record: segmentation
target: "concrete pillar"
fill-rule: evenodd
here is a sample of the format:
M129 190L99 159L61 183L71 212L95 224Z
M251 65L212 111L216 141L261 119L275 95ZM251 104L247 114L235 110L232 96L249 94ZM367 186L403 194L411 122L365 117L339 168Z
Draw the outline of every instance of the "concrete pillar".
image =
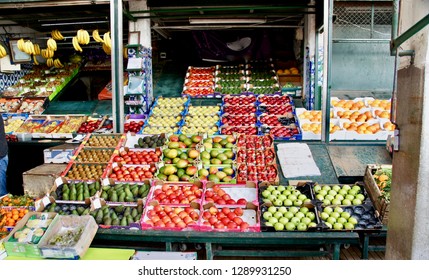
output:
M137 19L137 21L136 22L130 21L129 24L129 30L130 32L139 31L140 33L140 44L144 46L145 47L150 48L151 46L151 25L150 19ZM146 10L148 9L147 2L146 0L132 0L134 1L129 1L129 7L130 11L137 11ZM148 16L151 14L140 14L143 16ZM135 16L140 15L138 14L134 14Z
M404 43L400 49L405 50L415 50L414 64L410 64L410 58L406 57L402 58L398 72L397 89L397 122L400 132L399 151L393 154L393 173L391 199L388 228L386 259L429 259L429 238L427 234L429 230L429 130L429 54L428 42L429 27L427 26ZM429 0L401 0L399 28L400 35L416 22L429 13Z

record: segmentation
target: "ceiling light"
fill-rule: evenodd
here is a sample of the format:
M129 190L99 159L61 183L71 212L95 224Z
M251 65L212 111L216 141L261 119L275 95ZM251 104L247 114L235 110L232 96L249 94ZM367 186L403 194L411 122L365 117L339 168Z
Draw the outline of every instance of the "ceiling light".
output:
M42 24L40 25L45 27L48 26L53 26L70 25L74 25L91 24L107 23L110 21L104 20L102 21L97 21L79 22L71 22L65 23L67 22L55 23L50 23Z
M266 19L264 18L190 18L189 20L190 24L241 24L239 23L248 24L261 24L266 23Z

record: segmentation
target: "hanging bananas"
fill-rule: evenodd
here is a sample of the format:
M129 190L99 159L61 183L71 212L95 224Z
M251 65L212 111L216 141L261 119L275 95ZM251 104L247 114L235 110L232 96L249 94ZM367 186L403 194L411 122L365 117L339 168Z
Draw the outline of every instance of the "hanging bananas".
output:
M40 55L44 58L46 59L51 58L54 56L54 51L49 49L43 49L40 51Z
M33 56L33 62L35 65L39 65L39 62L37 60L36 55L33 54L32 58Z
M47 66L49 67L53 67L54 66L54 62L53 58L48 58L46 61Z
M111 45L110 32L106 32L105 34L104 32L103 38L104 44L106 44L110 49L111 47Z
M123 50L123 57L124 59L128 59L128 51L127 47L124 47Z
M51 33L52 38L57 41L66 39L64 37L58 29L54 29L56 30L52 30Z
M96 30L93 30L92 35L93 39L97 42L102 43L104 43L103 39L100 37L98 29L94 29Z
M24 44L24 52L30 55L35 54L35 50L34 45L30 40L27 40Z
M79 44L78 39L77 35L76 37L75 35L72 39L72 43L75 50L81 52L83 51Z
M20 51L25 52L24 48L25 42L23 38L19 39L17 42L17 46Z
M35 53L33 54L36 55L40 55L41 54L41 50L39 45L37 44L33 44Z
M78 43L81 45L86 45L90 42L90 38L89 34L86 30L82 29L81 29L77 31L77 35Z
M53 62L53 66L56 68L63 68L64 66L58 58L56 58Z
M47 48L53 51L56 51L57 49L57 45L56 41L52 38L49 38L47 41Z
M0 45L0 58L2 58L6 56L7 55L7 51L6 50L3 46L4 45Z
M107 55L110 55L111 53L111 48L104 43L102 44L102 48Z

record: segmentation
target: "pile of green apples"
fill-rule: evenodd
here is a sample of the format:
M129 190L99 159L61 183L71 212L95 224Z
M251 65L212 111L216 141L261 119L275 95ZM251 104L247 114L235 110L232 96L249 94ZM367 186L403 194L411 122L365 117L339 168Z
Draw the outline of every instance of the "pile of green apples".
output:
M292 231L296 230L301 231L305 231L309 228L313 228L317 226L316 222L316 214L307 207L298 207L292 206L288 208L284 206L277 207L273 206L269 206L263 214L264 224L265 226L272 227L277 231L284 231L282 230Z
M304 194L293 186L285 186L281 185L277 186L269 185L266 189L262 191L261 196L262 194L262 201L265 203L270 203L275 206L285 206L287 207L294 206L298 207L304 205L302 204L311 202L311 199Z
M333 207L329 206L328 206L324 208L322 212L320 212L320 217L325 224L329 229L340 230L353 230L358 221L356 218L351 216L349 212L344 211L340 206Z
M223 165L227 164L231 165L235 156L233 151L230 149L205 149L207 150L201 152L201 160L204 165Z
M355 205L360 205L364 202L365 198L364 194L362 194L362 188L357 185L349 186L351 185L321 185L317 184L313 186L313 190L315 194L315 198L323 202L323 206L334 205L342 205L346 206Z

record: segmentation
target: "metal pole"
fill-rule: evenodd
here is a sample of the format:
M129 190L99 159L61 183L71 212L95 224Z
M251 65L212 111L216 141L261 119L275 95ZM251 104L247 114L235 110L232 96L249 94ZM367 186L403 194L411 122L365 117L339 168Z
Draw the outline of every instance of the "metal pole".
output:
M396 38L392 38L392 43L391 47L393 52L396 52L397 48L403 43L413 36L429 24L429 14L426 16L411 27Z
M318 69L319 65L319 31L317 31L316 34L315 43L316 47L314 59L314 109L316 110L320 110L321 108L321 97L319 94L319 84L318 86L319 73Z
M374 3L372 3L371 8L371 21L370 34L370 38L372 39L374 35L374 8L375 10L374 5Z
M130 14L138 14L145 13L149 14L154 13L159 13L190 12L202 12L225 11L233 11L256 10L270 10L275 9L278 11L283 10L304 9L311 8L315 8L315 5L308 5L304 6L246 6L235 6L219 7L208 7L204 8L200 7L187 8L179 7L172 9L155 9L135 11L129 11Z
M400 0L394 0L393 3L393 9L392 22L391 39L392 41L396 38L398 33L399 15L399 10ZM393 50L392 45L391 47L391 56L396 55L396 50Z
M324 67L323 81L322 100L322 141L329 143L330 121L330 99L331 77L332 48L333 14L333 0L324 1L324 63L323 67Z
M123 33L123 22L122 17L123 11L122 4L122 0L111 0L110 3L111 29L111 35L112 49L111 53L112 75L112 112L114 128L114 133L123 133L124 127L124 113L123 72Z

